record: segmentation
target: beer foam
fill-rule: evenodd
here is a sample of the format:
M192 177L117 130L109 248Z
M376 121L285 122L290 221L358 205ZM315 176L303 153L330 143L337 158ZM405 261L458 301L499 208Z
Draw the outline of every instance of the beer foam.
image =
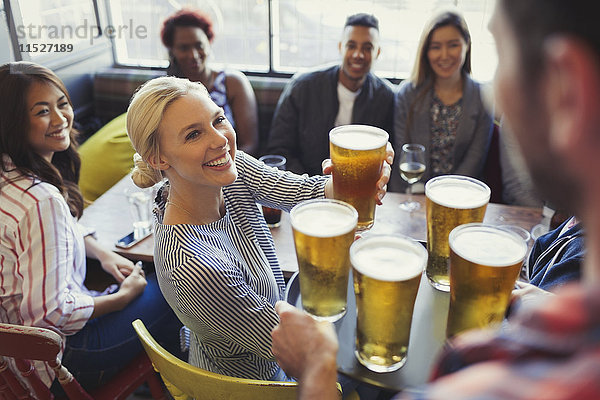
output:
M329 237L341 235L347 233L356 228L357 220L357 213L351 209L344 205L333 202L322 201L318 201L311 204L304 204L301 208L294 210L291 216L293 228L307 235L317 237Z
M369 237L359 239L352 245L350 255L352 265L356 270L362 274L381 281L401 281L410 279L421 274L427 261L427 253L424 247L417 243L404 238L391 236L380 236L374 235Z
M512 233L498 228L487 226L473 226L475 227L461 229L457 234L451 234L450 246L454 252L466 260L475 263L483 265L500 267L513 265L523 260L527 250L527 246L523 239Z
M484 205L489 202L490 194L489 189L469 180L449 177L431 183L426 185L426 196L431 200L438 204L449 208L464 209L476 208Z
M337 146L345 149L356 150L370 150L379 148L386 145L389 135L384 130L374 127L363 125L345 125L333 129L330 133L329 137L332 143Z

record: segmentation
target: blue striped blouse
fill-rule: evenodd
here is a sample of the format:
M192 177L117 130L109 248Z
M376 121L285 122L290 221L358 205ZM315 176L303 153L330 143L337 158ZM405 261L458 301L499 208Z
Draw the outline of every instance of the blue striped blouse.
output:
M235 159L238 175L237 181L223 188L226 213L220 220L206 225L192 225L188 224L162 225L162 212L165 206L164 201L157 203L155 227L155 245L154 256L159 284L166 299L183 323L191 330L189 363L220 374L244 378L268 380L279 370L271 351L271 331L278 323L278 316L274 309L275 302L283 298L284 280L276 255L273 239L256 203L288 211L300 201L324 196L324 187L329 177L298 175L269 167L238 150Z

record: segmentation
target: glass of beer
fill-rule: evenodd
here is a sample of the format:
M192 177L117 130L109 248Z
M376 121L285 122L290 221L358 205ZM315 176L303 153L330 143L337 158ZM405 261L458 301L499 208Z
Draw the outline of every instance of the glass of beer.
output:
M299 269L300 292L303 309L316 319L333 322L338 320L345 314L346 310L348 279L350 267L349 254L349 249L354 239L358 217L357 211L350 205L341 201L330 199L313 199L298 204L290 211L290 217Z
M490 188L484 183L473 178L457 175L444 175L429 180L425 185L427 232L427 248L429 255L426 273L429 281L433 287L446 292L450 290L450 283L448 269L449 253L448 236L451 230L459 225L472 222L482 222L491 192Z
M282 211L278 209L262 206L263 215L267 224L271 228L280 226L281 219L281 215ZM267 165L281 170L285 170L287 161L285 157L280 155L263 155L258 160L263 162Z
M422 273L427 261L427 253L424 247L413 239L398 235L371 235L354 241L350 249L350 257L353 268L354 289L356 298L357 315L356 344L355 354L360 363L373 372L389 372L399 369L406 361L413 310Z
M344 201L355 207L358 212L358 230L362 231L370 228L374 224L376 184L381 174L383 161L386 155L386 147L388 140L388 133L379 128L365 125L344 125L332 129L329 134L330 144L330 155L333 166L332 171L334 198Z
M512 289L519 274L527 249L527 244L520 235L507 228L477 223L473 223L460 226L452 230L449 236L450 253L450 303L446 334L448 338L468 329L485 327L502 322L509 302Z

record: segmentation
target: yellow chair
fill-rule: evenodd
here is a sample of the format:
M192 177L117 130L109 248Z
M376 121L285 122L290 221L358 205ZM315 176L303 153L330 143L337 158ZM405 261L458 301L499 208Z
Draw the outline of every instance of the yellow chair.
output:
M189 364L172 355L156 342L150 334L141 320L137 319L132 324L141 341L144 348L155 368L160 374L167 387L175 399L180 400L186 399L207 400L233 399L264 400L296 399L298 392L298 385L294 382L280 382L245 379L226 376L207 371Z

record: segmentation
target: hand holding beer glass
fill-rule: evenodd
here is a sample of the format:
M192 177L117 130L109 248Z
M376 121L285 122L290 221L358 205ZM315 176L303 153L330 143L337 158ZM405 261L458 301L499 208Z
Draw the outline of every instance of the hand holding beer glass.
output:
M446 334L448 338L467 329L486 327L491 324L498 324L503 320L515 282L521 269L522 263L527 251L527 244L519 234L507 228L476 223L472 223L459 226L452 230L449 236L450 256L450 303Z
M346 312L347 291L350 266L349 249L354 239L358 217L357 211L350 205L341 201L330 199L313 199L298 204L291 210L290 215L299 270L300 291L302 302L302 308L316 319L333 322L339 320Z
M450 288L450 281L448 273L448 265L450 250L448 243L448 237L452 229L459 225L472 222L482 222L491 192L490 188L484 183L473 178L457 175L443 175L431 179L425 184L427 232L427 248L429 255L426 272L429 281L433 287L439 290L448 292Z
M358 230L362 231L371 228L374 222L375 205L375 196L377 192L377 183L381 176L389 134L380 128L363 125L344 125L332 129L329 134L330 144L330 154L332 165L333 188L334 198L351 204L358 211Z
M399 168L401 176L408 184L408 200L400 204L399 207L404 210L410 212L417 211L420 207L420 203L412 200L412 186L420 180L426 170L425 159L425 147L419 144L413 144L407 143L402 146Z
M354 287L357 311L356 346L355 354L360 363L373 372L390 372L399 369L406 361L413 310L423 269L427 261L427 253L424 247L414 240L398 235L372 235L355 241L350 248L350 257L353 268Z

